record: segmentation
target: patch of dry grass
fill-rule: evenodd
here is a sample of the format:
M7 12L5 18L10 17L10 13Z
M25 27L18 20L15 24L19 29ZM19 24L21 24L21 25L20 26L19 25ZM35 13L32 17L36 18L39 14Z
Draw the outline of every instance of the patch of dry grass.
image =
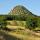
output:
M12 32L7 32L9 35L16 36L16 37L21 39L24 40L40 40L40 37L36 35L33 35L34 33L28 30L29 31L25 30L27 31L23 30L16 30L16 32L10 31Z

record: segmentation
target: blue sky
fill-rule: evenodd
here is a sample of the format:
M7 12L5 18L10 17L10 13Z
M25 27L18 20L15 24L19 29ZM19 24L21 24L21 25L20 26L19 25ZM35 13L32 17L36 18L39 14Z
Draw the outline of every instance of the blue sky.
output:
M17 5L23 5L25 7L34 14L40 16L40 0L0 0L0 14L8 14L11 10L12 9Z

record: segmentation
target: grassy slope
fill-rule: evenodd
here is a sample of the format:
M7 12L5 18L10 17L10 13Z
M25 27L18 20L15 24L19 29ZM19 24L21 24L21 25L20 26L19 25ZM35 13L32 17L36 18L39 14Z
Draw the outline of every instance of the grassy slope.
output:
M13 23L13 26L25 26L26 25L26 21L19 21L14 20L10 21L6 21L10 23L9 26L11 24L12 25Z
M15 31L7 32L9 35L14 36L23 40L40 40L40 33L36 33L27 29L25 29L25 27L23 27L24 25L21 25L23 23L25 24L24 20L23 22L22 21L16 21L14 22L14 21L9 21L11 23L12 22L14 23L17 22L18 25L15 26L14 25L7 25L8 28L14 28L14 29L17 29ZM18 28L20 28L24 30L20 30ZM20 23L21 23L21 24ZM20 24L20 25L19 24ZM19 26L18 25L19 25ZM21 26L20 25L21 25ZM24 29L23 28L24 28Z
M3 33L2 34L7 35L7 36L5 36L6 37L6 40L14 40L15 39L15 40L18 40L16 38L22 39L21 40L40 40L40 33L36 33L24 28L24 30L19 30L19 29L16 29L16 31L11 31L11 32L5 31L6 34ZM17 28L23 28L24 25L21 25L22 23L25 24L25 21L22 22L22 21L19 22L19 21L15 21L15 22L12 21L10 23L12 22L14 23L17 22L18 25L19 25L19 27L17 25L15 26L13 25L10 26L10 25L9 26L7 25L10 28L11 27L11 28L16 28L17 27ZM13 37L10 37L10 35ZM1 31L4 32L4 31ZM19 24L20 24L20 25ZM21 26L20 26L21 25ZM1 32L0 32L1 33ZM7 35L8 34L8 35Z
M0 33L0 40L22 40L20 39L15 36L9 35L8 32L1 30Z
M9 32L7 33L13 36L15 36L22 39L23 40L40 40L40 34L38 37L38 34L29 30L21 31L17 30L16 32Z
M40 40L40 33L38 36L37 34L39 33L36 33L27 29L23 30L19 30L13 31L7 32L9 31L3 31L3 30L1 31L6 33L5 36L6 34L8 35L4 37L7 37L7 40L15 40L13 39L17 40L19 39L15 39L18 38L21 40ZM11 38L10 36L15 37L15 38ZM9 37L7 36L10 35Z

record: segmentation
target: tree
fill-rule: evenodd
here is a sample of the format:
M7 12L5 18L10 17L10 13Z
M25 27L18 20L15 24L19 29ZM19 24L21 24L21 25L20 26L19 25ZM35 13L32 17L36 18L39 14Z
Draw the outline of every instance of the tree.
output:
M26 23L28 27L26 28L29 28L31 31L31 29L35 29L38 25L37 24L37 18L33 18L33 19L28 20Z

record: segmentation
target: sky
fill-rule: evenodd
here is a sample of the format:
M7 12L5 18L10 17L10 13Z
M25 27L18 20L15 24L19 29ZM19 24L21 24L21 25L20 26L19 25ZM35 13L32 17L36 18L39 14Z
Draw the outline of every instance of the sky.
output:
M0 0L0 14L8 14L15 6L19 5L23 5L25 7L34 14L40 16L40 0Z

